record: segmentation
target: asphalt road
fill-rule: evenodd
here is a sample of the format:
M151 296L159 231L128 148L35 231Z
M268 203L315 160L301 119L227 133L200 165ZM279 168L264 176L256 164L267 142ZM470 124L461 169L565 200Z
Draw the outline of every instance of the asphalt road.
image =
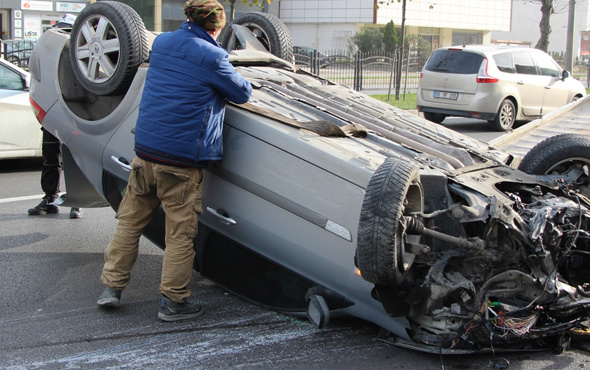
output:
M402 369L483 369L488 367L493 354L442 357L396 347L376 340L379 330L375 325L356 319L335 319L327 329L318 330L304 319L291 317L259 307L232 295L195 273L191 289L204 306L205 314L197 319L170 323L157 321L158 290L162 252L147 240L140 242L140 253L129 287L123 292L122 305L119 310L103 310L96 307L96 300L103 288L98 279L103 263L103 252L115 228L114 212L110 208L85 209L83 219L69 220L67 209L56 215L30 217L25 212L40 200L39 180L41 165L39 161L9 160L0 162L0 280L0 367L17 369L54 368L182 368L339 369L343 368L362 369L398 368ZM560 355L550 352L495 354L510 360L510 369L577 369L590 367L589 351L577 348ZM478 131L478 123L471 123L471 129L482 135L486 134L483 127Z

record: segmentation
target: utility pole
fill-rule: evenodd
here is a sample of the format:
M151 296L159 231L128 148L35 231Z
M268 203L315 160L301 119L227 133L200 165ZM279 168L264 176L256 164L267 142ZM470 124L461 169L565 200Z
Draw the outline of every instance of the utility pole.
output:
M575 28L575 0L569 0L568 24L567 33L566 47L565 64L565 69L573 73L573 48Z

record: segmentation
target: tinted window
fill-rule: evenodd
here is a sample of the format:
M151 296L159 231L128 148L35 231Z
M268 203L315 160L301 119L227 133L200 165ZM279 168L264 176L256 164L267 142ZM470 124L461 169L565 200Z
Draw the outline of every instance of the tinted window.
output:
M503 72L510 73L514 73L515 69L513 64L512 57L511 53L507 52L507 53L498 54L493 56L493 58L499 70Z
M443 72L461 74L477 74L481 65L483 58L483 56L474 53L452 50L440 50L434 52L428 61L425 67L426 70L436 72Z
M542 53L534 53L533 58L535 63L539 69L540 74L546 76L561 77L561 73L555 62L553 60L549 55Z
M531 56L529 52L513 52L514 64L517 73L521 74L525 74L536 75L536 69Z

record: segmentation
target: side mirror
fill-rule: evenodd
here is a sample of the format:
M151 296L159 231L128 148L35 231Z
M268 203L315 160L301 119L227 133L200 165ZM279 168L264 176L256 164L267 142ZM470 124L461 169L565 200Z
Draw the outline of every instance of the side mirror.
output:
M562 80L564 80L570 77L570 72L566 70L565 69L562 73Z

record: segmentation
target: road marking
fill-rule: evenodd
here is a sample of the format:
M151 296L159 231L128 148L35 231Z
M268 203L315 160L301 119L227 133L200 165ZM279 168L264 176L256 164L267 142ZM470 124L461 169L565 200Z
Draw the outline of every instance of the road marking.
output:
M21 201L25 200L40 199L45 195L41 194L40 195L36 195L17 197L0 199L0 203L5 203Z

